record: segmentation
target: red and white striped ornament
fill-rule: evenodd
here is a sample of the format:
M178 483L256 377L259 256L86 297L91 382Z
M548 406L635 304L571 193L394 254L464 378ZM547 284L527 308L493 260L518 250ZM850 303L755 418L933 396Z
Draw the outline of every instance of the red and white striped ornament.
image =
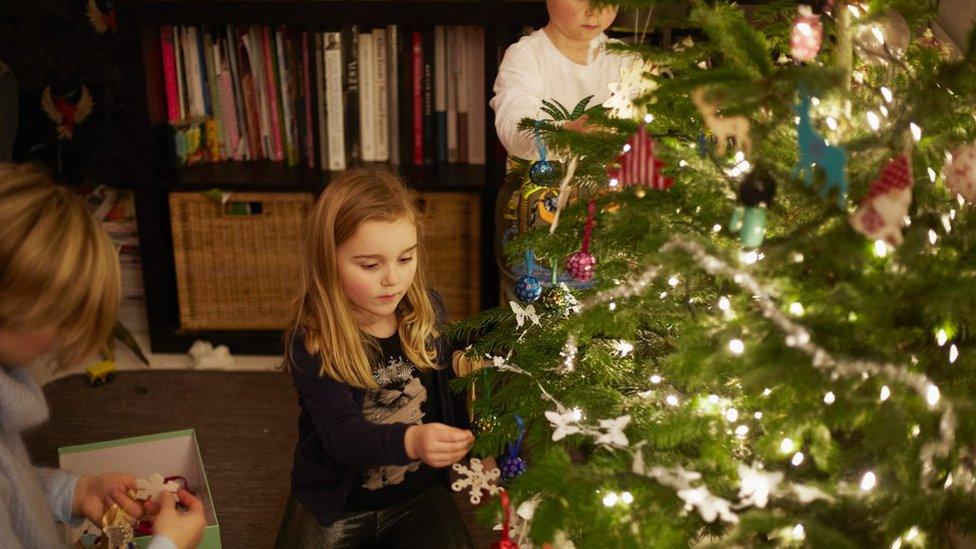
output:
M584 232L581 250L573 253L566 259L565 268L572 278L580 282L586 282L592 279L595 273L596 259L589 251L589 247L595 218L596 204L592 198L588 205L588 213L584 228Z
M617 167L608 169L608 176L617 182L616 186L641 186L659 190L663 190L672 186L673 182L670 178L665 177L662 172L663 162L655 156L655 144L653 140L648 134L645 125L641 124L637 131L633 134L624 147L624 151L616 160Z

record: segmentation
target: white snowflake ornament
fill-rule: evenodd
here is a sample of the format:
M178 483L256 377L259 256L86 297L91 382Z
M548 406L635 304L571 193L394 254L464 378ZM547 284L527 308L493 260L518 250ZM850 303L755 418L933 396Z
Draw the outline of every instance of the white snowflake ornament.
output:
M645 73L657 74L659 72L654 64L638 57L628 66L620 68L620 81L608 85L612 95L601 105L610 110L610 115L617 118L634 118L636 111L633 100L657 88L658 84L654 81L644 77Z
M739 517L733 512L729 501L711 494L706 487L702 486L701 487L678 490L677 494L681 499L685 501L685 509L689 511L696 509L706 522L713 522L717 517L726 522L733 523L739 523Z
M473 457L470 461L470 468L460 463L453 464L452 468L463 477L451 484L452 490L459 492L469 487L470 500L473 505L477 505L481 502L482 492L487 491L491 496L499 493L501 489L496 485L500 475L500 470L496 468L485 471L481 460Z
M751 505L761 509L767 505L770 494L774 492L777 486L783 479L783 472L769 472L739 463L738 468L741 483L738 495L741 501L739 505L746 506Z
M154 473L146 479L136 479L136 499L141 500L148 500L159 501L160 494L164 491L168 491L175 494L180 489L180 484L174 481L170 481L166 482L163 476L158 473Z
M600 428L606 432L596 438L596 443L620 447L627 447L629 442L623 430L628 425L631 420L631 415L625 415L612 420L600 420Z
M571 410L563 413L552 411L545 412L545 417L551 423L554 429L552 440L557 442L568 435L579 433L580 429L577 424L581 417L579 411L575 410Z

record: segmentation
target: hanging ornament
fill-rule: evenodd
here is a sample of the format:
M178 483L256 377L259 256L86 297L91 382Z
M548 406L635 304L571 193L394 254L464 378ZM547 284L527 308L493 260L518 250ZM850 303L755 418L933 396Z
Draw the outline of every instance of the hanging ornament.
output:
M470 500L472 505L478 505L481 501L482 493L486 492L491 495L497 494L504 491L497 486L496 482L500 475L500 471L496 468L485 470L482 461L477 458L471 458L469 463L470 467L457 463L452 464L452 469L458 473L458 479L451 486L452 490L458 492L467 489Z
M623 153L615 160L615 166L608 170L608 175L612 180L616 180L618 185L624 187L637 186L660 190L668 189L674 183L671 179L664 176L662 172L663 162L655 156L655 143L647 133L646 125L642 123L624 146Z
M566 285L565 283L559 283L557 278L555 262L553 262L552 284L544 290L541 298L543 307L546 311L555 316L566 317L579 312L580 308L579 302Z
M909 156L904 153L889 162L871 185L868 194L848 220L853 228L871 240L883 240L893 246L898 246L903 242L902 230L912 199L912 191L913 181Z
M797 61L804 62L814 59L820 50L822 42L822 24L819 15L813 13L811 6L807 5L799 5L797 15L794 19L791 34L791 54Z
M499 496L502 508L503 516L501 535L501 539L495 542L491 545L491 549L519 549L517 543L510 538L510 532L511 506L509 497L506 490L501 490Z
M826 197L832 189L836 191L837 206L845 209L848 184L846 174L846 149L841 146L827 144L826 139L813 128L809 113L811 102L810 96L805 92L801 90L799 103L794 107L798 117L797 131L798 137L799 158L793 172L793 178L798 178L802 173L806 186L812 186L814 178L814 170L818 167L825 172L825 182L819 193Z
M959 146L951 153L951 160L943 169L946 185L951 192L962 196L967 202L976 202L976 143Z
M570 255L566 261L566 268L571 277L580 282L587 282L593 278L596 261L595 257L589 253L589 247L594 221L596 205L592 198L589 202L587 219L584 226L584 235L581 250Z
M526 470L526 465L524 461L520 456L521 448L525 432L525 427L524 422L520 416L516 414L515 419L518 426L518 436L515 442L509 445L507 454L500 459L499 466L501 473L501 478L503 482L509 482Z
M531 248L526 250L525 254L526 262L526 274L520 277L517 281L515 287L515 293L518 298L525 302L531 302L537 300L540 296L542 292L542 286L540 281L533 275L536 269L533 252Z
M601 105L607 109L610 116L620 119L630 119L636 116L637 110L634 104L634 100L657 88L658 84L655 80L646 76L647 74L656 75L660 74L658 67L653 63L636 56L630 65L621 67L619 71L620 77L619 81L608 85L610 92L610 97Z
M541 121L535 121L535 141L537 146L539 159L530 166L529 173L529 179L537 185L545 186L549 186L555 183L559 178L560 174L558 164L547 160L547 150L542 141L540 131Z
M490 413L481 415L475 419L472 426L475 435L478 436L490 433L500 424L498 417Z
M854 43L857 48L860 58L871 63L886 63L893 60L900 60L907 50L911 40L911 33L908 23L902 15L895 10L889 9L879 15L872 21L864 24L854 37Z
M766 210L772 203L776 189L775 180L763 169L758 167L745 177L740 184L738 196L740 204L734 211L728 227L731 231L739 234L742 244L746 247L753 248L761 245L765 234Z
M734 138L736 149L747 155L751 155L750 121L743 115L723 116L717 114L718 108L705 98L704 88L697 88L692 93L692 100L702 115L706 126L715 135L717 140L716 152L720 157L726 154L728 138Z

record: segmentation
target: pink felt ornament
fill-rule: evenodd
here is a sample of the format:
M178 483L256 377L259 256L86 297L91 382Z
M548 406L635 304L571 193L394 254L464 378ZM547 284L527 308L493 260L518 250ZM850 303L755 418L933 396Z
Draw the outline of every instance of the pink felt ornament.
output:
M790 44L792 56L798 61L805 62L814 59L819 52L822 44L822 24L819 15L813 13L809 5L799 5L797 15L793 21Z

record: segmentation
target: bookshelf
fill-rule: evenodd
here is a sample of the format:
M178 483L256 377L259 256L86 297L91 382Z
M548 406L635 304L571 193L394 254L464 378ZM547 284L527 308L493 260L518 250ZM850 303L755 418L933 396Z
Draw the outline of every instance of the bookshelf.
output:
M485 103L477 108L485 109L485 165L452 163L417 166L405 162L388 168L401 175L435 211L448 213L434 228L452 238L442 238L436 255L432 251L430 262L474 261L470 275L478 280L471 296L452 291L454 301L468 300L472 309L491 307L497 302L498 282L493 249L495 197L504 176L505 154L494 133L493 112L486 106L503 50L518 37L521 27L543 25L547 19L544 1L461 0L123 0L117 4L118 28L123 49L122 68L127 78L127 126L131 128L129 152L137 169L131 174L135 191L150 340L153 353L185 353L195 339L228 345L234 354L279 354L281 342L281 330L186 329L182 327L169 195L215 189L238 193L302 193L315 196L337 172L265 160L228 161L175 168L164 162L156 129L168 120L160 48L159 27L168 25L205 26L285 26L310 32L333 32L351 24L372 27L396 25L400 28L417 28L438 25L475 25L484 27L484 62ZM467 229L478 241L463 243L451 232ZM474 216L476 211L478 219L457 219L457 230L449 217Z

